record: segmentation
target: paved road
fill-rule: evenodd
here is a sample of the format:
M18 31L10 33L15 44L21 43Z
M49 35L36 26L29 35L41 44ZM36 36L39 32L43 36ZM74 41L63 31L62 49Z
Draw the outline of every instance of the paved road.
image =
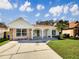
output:
M49 48L46 44L47 43L19 43L17 44L13 47L2 53L0 53L0 59L62 59L59 55Z

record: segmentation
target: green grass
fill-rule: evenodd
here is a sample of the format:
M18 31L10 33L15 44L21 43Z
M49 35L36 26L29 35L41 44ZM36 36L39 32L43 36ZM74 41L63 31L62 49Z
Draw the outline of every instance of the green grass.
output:
M7 41L0 42L0 46L1 46L9 42L11 40L5 40Z
M48 45L54 50L62 57L65 59L79 59L79 40L51 40L53 41L49 41Z

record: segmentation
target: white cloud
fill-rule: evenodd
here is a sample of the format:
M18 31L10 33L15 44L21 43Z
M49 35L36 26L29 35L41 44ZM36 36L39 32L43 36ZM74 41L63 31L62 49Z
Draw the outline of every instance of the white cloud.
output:
M45 14L45 17L51 16L48 14L49 13Z
M36 10L41 10L45 9L44 5L38 4L36 8L38 9Z
M12 4L7 0L0 0L0 9L8 9L8 10L13 8Z
M32 7L27 7L26 11L29 12L31 12L35 9L30 8Z
M40 13L38 13L34 16L39 17L40 15Z
M58 16L62 13L63 9L63 6L55 6L57 7L52 7L49 9L49 13L53 14L53 16Z
M79 8L77 4L74 4L70 9L70 10L73 16L74 15L79 15Z
M66 16L62 16L61 18L62 20L66 20L68 18Z
M27 1L26 0L25 4L21 5L22 6L18 9L21 11L24 11L31 12L35 9L31 8L31 3Z
M71 3L71 5L67 4L68 5L64 5L52 7L49 9L49 13L53 15L54 16L58 16L62 14L62 13L65 14L69 13L69 11L70 11L72 15L79 15L79 8L77 4L72 5Z
M79 6L76 4L65 4L67 5L62 5L54 6L49 9L49 13L55 17L56 16L65 15L70 14L74 16L78 16L79 14ZM61 17L59 18L65 19L67 17Z
M70 6L65 5L63 9L63 11L66 15L68 13L69 7Z

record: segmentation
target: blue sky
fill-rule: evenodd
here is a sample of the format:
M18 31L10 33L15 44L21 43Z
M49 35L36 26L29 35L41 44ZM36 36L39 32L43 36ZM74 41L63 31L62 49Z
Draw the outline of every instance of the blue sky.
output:
M71 21L78 20L79 20L79 16L78 18L79 14L79 0L0 0L0 22L3 22L7 23L14 20L19 17L23 17L24 18L28 21L32 23L35 23L37 21L41 21L53 19L54 20L62 19Z

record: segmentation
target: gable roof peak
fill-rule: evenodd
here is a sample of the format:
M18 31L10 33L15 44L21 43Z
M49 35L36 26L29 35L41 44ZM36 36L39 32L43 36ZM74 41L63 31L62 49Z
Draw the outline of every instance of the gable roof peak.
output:
M9 23L8 26L10 28L32 28L33 26L27 21L22 17L20 17L15 20Z

